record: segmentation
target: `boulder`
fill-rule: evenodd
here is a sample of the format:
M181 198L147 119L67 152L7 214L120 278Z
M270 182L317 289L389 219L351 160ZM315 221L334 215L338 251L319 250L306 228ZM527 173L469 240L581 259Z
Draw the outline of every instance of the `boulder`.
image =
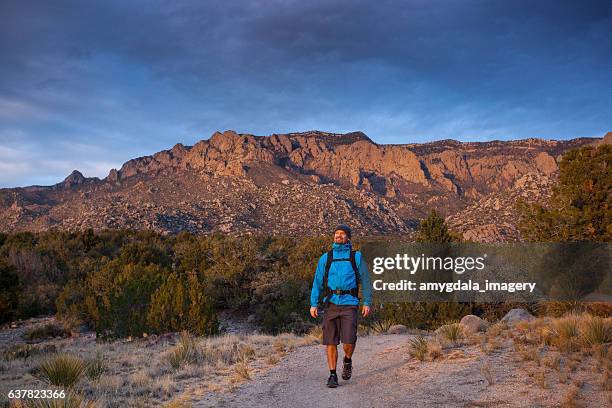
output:
M387 332L389 334L403 334L407 332L407 328L405 325L397 324L390 327Z
M520 308L516 308L509 311L501 320L501 322L505 323L511 326L521 321L530 321L536 318L525 310Z
M486 330L488 326L487 322L479 317L474 315L466 315L461 319L460 324L462 326L465 333L471 333L469 334L475 333Z

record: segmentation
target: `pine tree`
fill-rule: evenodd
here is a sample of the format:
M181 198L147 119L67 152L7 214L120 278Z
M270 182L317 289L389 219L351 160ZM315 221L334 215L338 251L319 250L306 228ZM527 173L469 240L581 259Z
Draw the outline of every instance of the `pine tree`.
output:
M567 152L560 163L558 184L554 187L552 196L547 206L536 204L529 204L522 200L516 204L521 218L519 226L523 237L529 241L557 242L570 241L612 242L612 145L605 144L596 148L589 146Z
M443 218L439 216L435 209L430 212L427 218L421 221L416 238L417 242L427 242L448 243L453 242L458 240L458 237L451 233L448 229Z

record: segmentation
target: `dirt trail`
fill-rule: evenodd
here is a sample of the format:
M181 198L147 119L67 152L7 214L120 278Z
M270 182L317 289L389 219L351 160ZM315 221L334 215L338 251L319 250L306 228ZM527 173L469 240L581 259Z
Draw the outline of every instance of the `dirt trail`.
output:
M328 375L323 346L319 345L302 347L286 356L274 367L264 374L238 387L234 392L226 394L211 394L193 406L200 407L260 407L281 406L293 408L309 407L538 407L559 406L571 384L558 384L552 373L548 381L554 386L543 388L533 381L507 349L502 349L485 356L477 346L465 346L456 350L447 351L443 359L432 362L420 362L410 358L407 351L410 335L384 335L359 338L354 358L354 375L349 381L340 380L340 386L334 390L324 386ZM581 391L581 401L588 406L605 406L607 394L586 383ZM490 386L483 373L483 366L488 367L494 380ZM344 354L340 351L339 362Z

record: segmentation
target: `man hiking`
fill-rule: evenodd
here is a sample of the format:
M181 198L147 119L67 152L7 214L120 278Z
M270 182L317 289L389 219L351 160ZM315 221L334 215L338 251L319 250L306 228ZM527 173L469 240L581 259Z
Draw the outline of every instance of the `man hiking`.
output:
M322 317L323 343L327 348L327 358L330 374L327 384L331 388L338 387L338 378L336 371L338 353L337 346L341 340L343 344L344 354L342 378L346 380L350 379L352 372L352 358L357 338L357 326L359 306L358 288L361 283L364 298L362 312L364 317L370 313L371 297L371 288L368 268L359 251L353 251L351 241L351 229L345 225L339 225L334 232L334 241L331 250L323 254L319 259L313 282L310 300L310 315L315 318L321 313Z

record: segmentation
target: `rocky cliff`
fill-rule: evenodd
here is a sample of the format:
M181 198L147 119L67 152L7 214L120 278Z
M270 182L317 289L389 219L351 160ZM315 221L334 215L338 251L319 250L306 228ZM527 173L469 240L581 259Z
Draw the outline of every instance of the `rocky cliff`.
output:
M176 233L184 230L196 233L220 232L238 234L259 232L297 234L328 233L331 226L341 221L350 223L359 234L409 234L430 209L435 208L446 216L451 226L468 238L478 240L519 240L512 204L519 195L533 201L546 199L556 176L558 163L564 151L585 145L612 142L612 132L603 139L581 138L565 141L530 139L512 141L466 142L447 140L421 144L383 145L375 143L363 133L334 134L318 131L260 136L225 131L190 146L180 144L152 155L129 160L118 170L112 169L105 179L87 178L75 170L64 181L52 186L36 186L0 190L0 231L87 228L123 228L152 229L166 233Z

